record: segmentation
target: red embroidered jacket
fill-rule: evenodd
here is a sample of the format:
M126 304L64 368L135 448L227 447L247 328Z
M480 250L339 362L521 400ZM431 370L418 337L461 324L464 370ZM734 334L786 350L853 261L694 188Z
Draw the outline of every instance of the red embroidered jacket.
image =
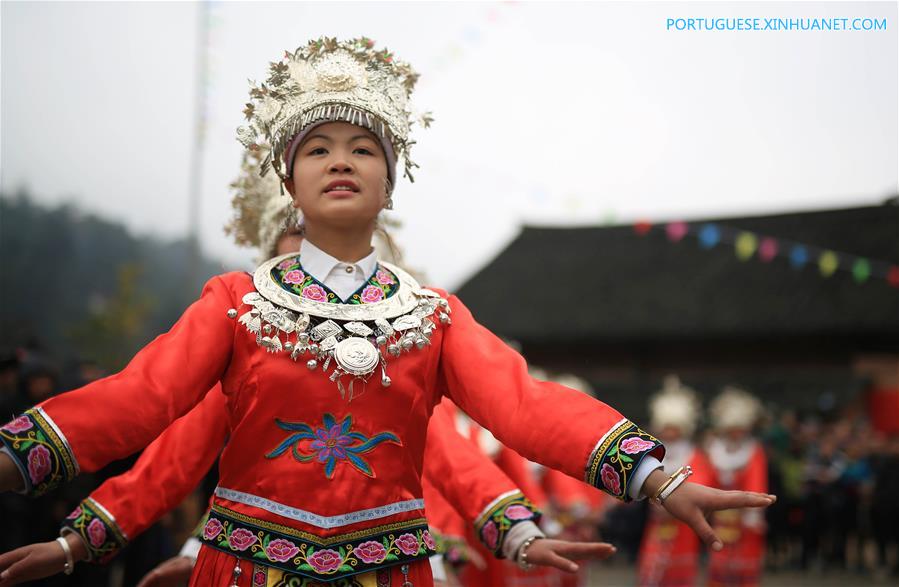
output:
M33 493L42 493L82 469L93 470L146 446L173 421L190 410L216 382L221 380L231 438L220 459L220 485L202 538L208 547L322 581L426 557L435 551L424 515L421 480L427 421L443 390L468 414L525 457L589 482L619 498L626 498L629 479L645 455L663 456L663 446L607 405L559 385L530 378L524 359L478 323L456 297L448 297L453 324L436 327L427 346L390 360L392 386L384 388L372 383L350 403L342 399L328 377L261 346L228 311L244 307L243 297L256 291L250 275L234 272L213 278L170 331L146 346L122 372L51 399L0 429L0 436L20 466Z
M194 409L176 421L146 449L130 470L103 483L71 513L63 527L80 534L88 548L90 560L105 562L115 556L124 546L179 504L198 484L217 458L228 434L224 397L218 384ZM523 507L505 524L497 524L499 532L488 534L497 538L486 545L498 555L507 529L522 521L539 519L539 513L501 470L456 432L443 404L436 407L431 419L425 451L423 486L429 520L442 520L437 538L450 542L464 536L465 522L458 512L479 530L490 520L481 519L486 511L494 512L503 518L506 508L516 504ZM502 510L494 507L500 500L507 505Z

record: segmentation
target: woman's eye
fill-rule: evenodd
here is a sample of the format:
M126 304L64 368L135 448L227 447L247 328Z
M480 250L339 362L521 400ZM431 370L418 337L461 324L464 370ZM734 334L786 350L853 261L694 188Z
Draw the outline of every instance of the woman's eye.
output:
M309 151L310 156L311 155L318 155L327 153L326 149L323 147L318 147Z
M358 147L353 151L356 153L360 153L366 155L371 155L373 154L371 150L367 148L362 147Z

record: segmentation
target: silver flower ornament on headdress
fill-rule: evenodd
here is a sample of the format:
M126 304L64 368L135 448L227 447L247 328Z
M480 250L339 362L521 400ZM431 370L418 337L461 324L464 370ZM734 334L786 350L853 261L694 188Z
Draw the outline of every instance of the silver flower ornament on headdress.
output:
M256 150L262 144L271 145L271 153L262 161L261 174L265 174L270 166L283 180L288 177L289 164L285 165L284 158L293 138L312 124L323 121L344 121L367 128L380 139L389 143L397 158L403 157L405 175L412 180L411 170L416 166L408 156L412 143L409 134L414 119L408 102L418 76L407 63L397 60L386 50L376 50L372 41L364 37L341 42L327 37L312 41L292 53L285 53L283 61L271 63L267 80L259 85L251 82L250 101L244 111L248 124L237 130L238 139L247 149ZM421 125L427 127L432 119L428 114L420 118Z

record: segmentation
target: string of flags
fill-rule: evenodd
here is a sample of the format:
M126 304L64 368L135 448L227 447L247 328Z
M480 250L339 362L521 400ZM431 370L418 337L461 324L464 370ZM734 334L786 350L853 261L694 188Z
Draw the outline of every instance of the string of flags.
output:
M856 284L862 284L872 279L882 279L895 288L899 288L899 265L881 260L872 259L789 240L767 236L713 222L695 223L676 221L661 225L654 225L649 222L642 221L634 224L634 232L643 237L655 228L663 229L669 241L676 244L688 236L695 237L702 249L709 250L720 245L733 246L738 261L747 262L754 258L763 263L769 263L778 257L785 257L792 268L798 270L814 263L822 277L829 278L838 271L848 272Z

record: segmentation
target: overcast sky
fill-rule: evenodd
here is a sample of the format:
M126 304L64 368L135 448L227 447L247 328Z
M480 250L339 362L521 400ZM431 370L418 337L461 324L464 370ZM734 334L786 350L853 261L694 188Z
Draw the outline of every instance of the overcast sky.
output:
M435 114L434 126L415 135L416 183L397 186L394 216L405 224L397 237L412 266L425 269L433 284L453 287L487 261L513 237L522 224L590 224L703 217L874 204L897 192L897 103L897 6L895 2L710 3L226 3L210 3L204 151L198 163L202 176L200 239L205 253L222 260L224 269L250 268L253 254L231 244L221 229L231 214L229 184L239 170L240 146L233 138L247 94L247 78L263 79L268 62L321 33L343 38L365 34L391 49L422 73L414 104ZM191 152L193 148L199 5L191 3L2 3L2 150L0 168L4 192L27 185L43 203L74 202L81 208L127 224L139 233L173 237L186 234ZM666 31L667 18L668 17L887 18L887 31Z

